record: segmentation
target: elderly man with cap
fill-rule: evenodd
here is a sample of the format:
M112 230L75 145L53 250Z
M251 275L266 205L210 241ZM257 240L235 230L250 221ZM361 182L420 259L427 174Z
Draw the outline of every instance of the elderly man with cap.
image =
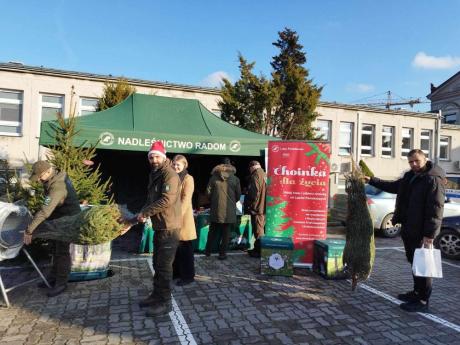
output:
M259 258L261 254L260 239L264 234L265 218L265 208L266 186L266 175L259 162L257 161L251 161L249 164L250 178L247 195L244 202L245 208L245 213L249 213L251 216L251 224L255 239L254 249L248 251L248 254L252 257Z
M180 190L181 183L178 175L173 168L169 159L167 159L165 149L161 141L156 141L152 145L148 153L148 159L152 169L149 178L147 201L137 216L138 222L144 222L148 216L152 222L152 226L155 231L154 236L154 243L153 266L155 272L153 280L153 292L144 300L139 303L141 308L148 308L146 312L147 316L156 316L166 314L172 310L171 299L171 284L173 273L173 263L178 245L182 218L181 213Z
M45 195L44 203L41 208L35 214L32 221L24 233L24 243L27 245L31 243L34 230L44 221L59 218L63 216L75 215L80 212L79 200L71 181L65 172L56 170L48 161L37 161L32 168L32 173L30 180L34 182L39 182L43 184ZM68 277L71 269L71 261L69 249L70 243L59 241L55 241L55 247L52 271L48 281L54 286L47 294L50 298L56 296L66 290Z

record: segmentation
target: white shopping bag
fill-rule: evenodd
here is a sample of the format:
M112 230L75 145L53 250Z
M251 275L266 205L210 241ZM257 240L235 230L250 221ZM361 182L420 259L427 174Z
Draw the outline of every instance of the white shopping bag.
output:
M442 278L442 269L441 254L439 249L435 249L432 247L428 248L418 248L415 250L412 268L414 276L423 277Z

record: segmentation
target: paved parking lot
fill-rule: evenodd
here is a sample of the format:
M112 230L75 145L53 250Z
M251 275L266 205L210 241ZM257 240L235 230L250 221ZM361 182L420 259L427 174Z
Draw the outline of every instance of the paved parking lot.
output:
M113 277L97 281L72 283L68 291L55 298L49 298L33 284L18 288L9 294L12 308L0 308L0 341L1 345L25 344L272 344L460 344L460 262L446 261L443 266L445 278L435 281L431 303L431 314L410 314L400 310L393 296L411 288L410 268L405 259L400 240L377 238L376 262L371 279L352 292L349 282L344 280L326 280L310 271L297 269L293 278L261 276L258 272L258 260L239 252L233 253L223 262L214 257L196 256L197 282L187 286L174 288L174 313L155 319L145 317L136 302L148 294L152 281L152 272L148 257L128 253L124 250L116 249L112 256ZM37 275L31 268L2 269L2 276L7 286Z

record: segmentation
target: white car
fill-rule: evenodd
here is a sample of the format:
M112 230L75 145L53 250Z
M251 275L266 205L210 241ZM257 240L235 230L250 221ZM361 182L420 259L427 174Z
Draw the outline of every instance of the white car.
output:
M392 224L391 220L394 212L396 199L396 194L387 193L367 184L365 187L367 197L367 201L372 219L374 224L374 228L380 230L383 236L388 237L395 237L399 235L400 231L400 224ZM331 211L331 216L337 220L346 221L347 194L337 194L334 198L334 205ZM444 208L444 217L460 216L460 203L454 202L447 199Z

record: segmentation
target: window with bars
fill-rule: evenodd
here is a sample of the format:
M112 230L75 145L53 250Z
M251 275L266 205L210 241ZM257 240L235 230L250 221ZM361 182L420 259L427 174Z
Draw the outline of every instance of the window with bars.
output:
M315 132L316 136L322 140L329 141L331 140L331 121L327 120L318 120L316 123L317 127Z
M0 135L7 136L20 136L22 132L22 123L23 101L23 92L21 91L8 90L0 89Z
M421 130L420 139L420 148L425 154L428 158L432 158L432 131L427 129L423 129Z
M97 107L98 105L99 99L95 98L84 97L80 98L80 115L84 115L95 112L97 111Z
M361 135L361 155L366 156L373 156L374 154L374 125L367 124L363 124L362 126Z
M440 136L440 160L450 160L451 141L451 137L447 136Z
M382 144L381 153L382 157L384 157L389 158L394 157L394 127L390 126L383 126L382 129Z
M413 147L413 129L411 128L402 128L402 137L401 156L403 157L407 157L409 152Z
M342 155L348 155L352 153L353 149L353 123L349 122L340 122L339 144L339 154Z

